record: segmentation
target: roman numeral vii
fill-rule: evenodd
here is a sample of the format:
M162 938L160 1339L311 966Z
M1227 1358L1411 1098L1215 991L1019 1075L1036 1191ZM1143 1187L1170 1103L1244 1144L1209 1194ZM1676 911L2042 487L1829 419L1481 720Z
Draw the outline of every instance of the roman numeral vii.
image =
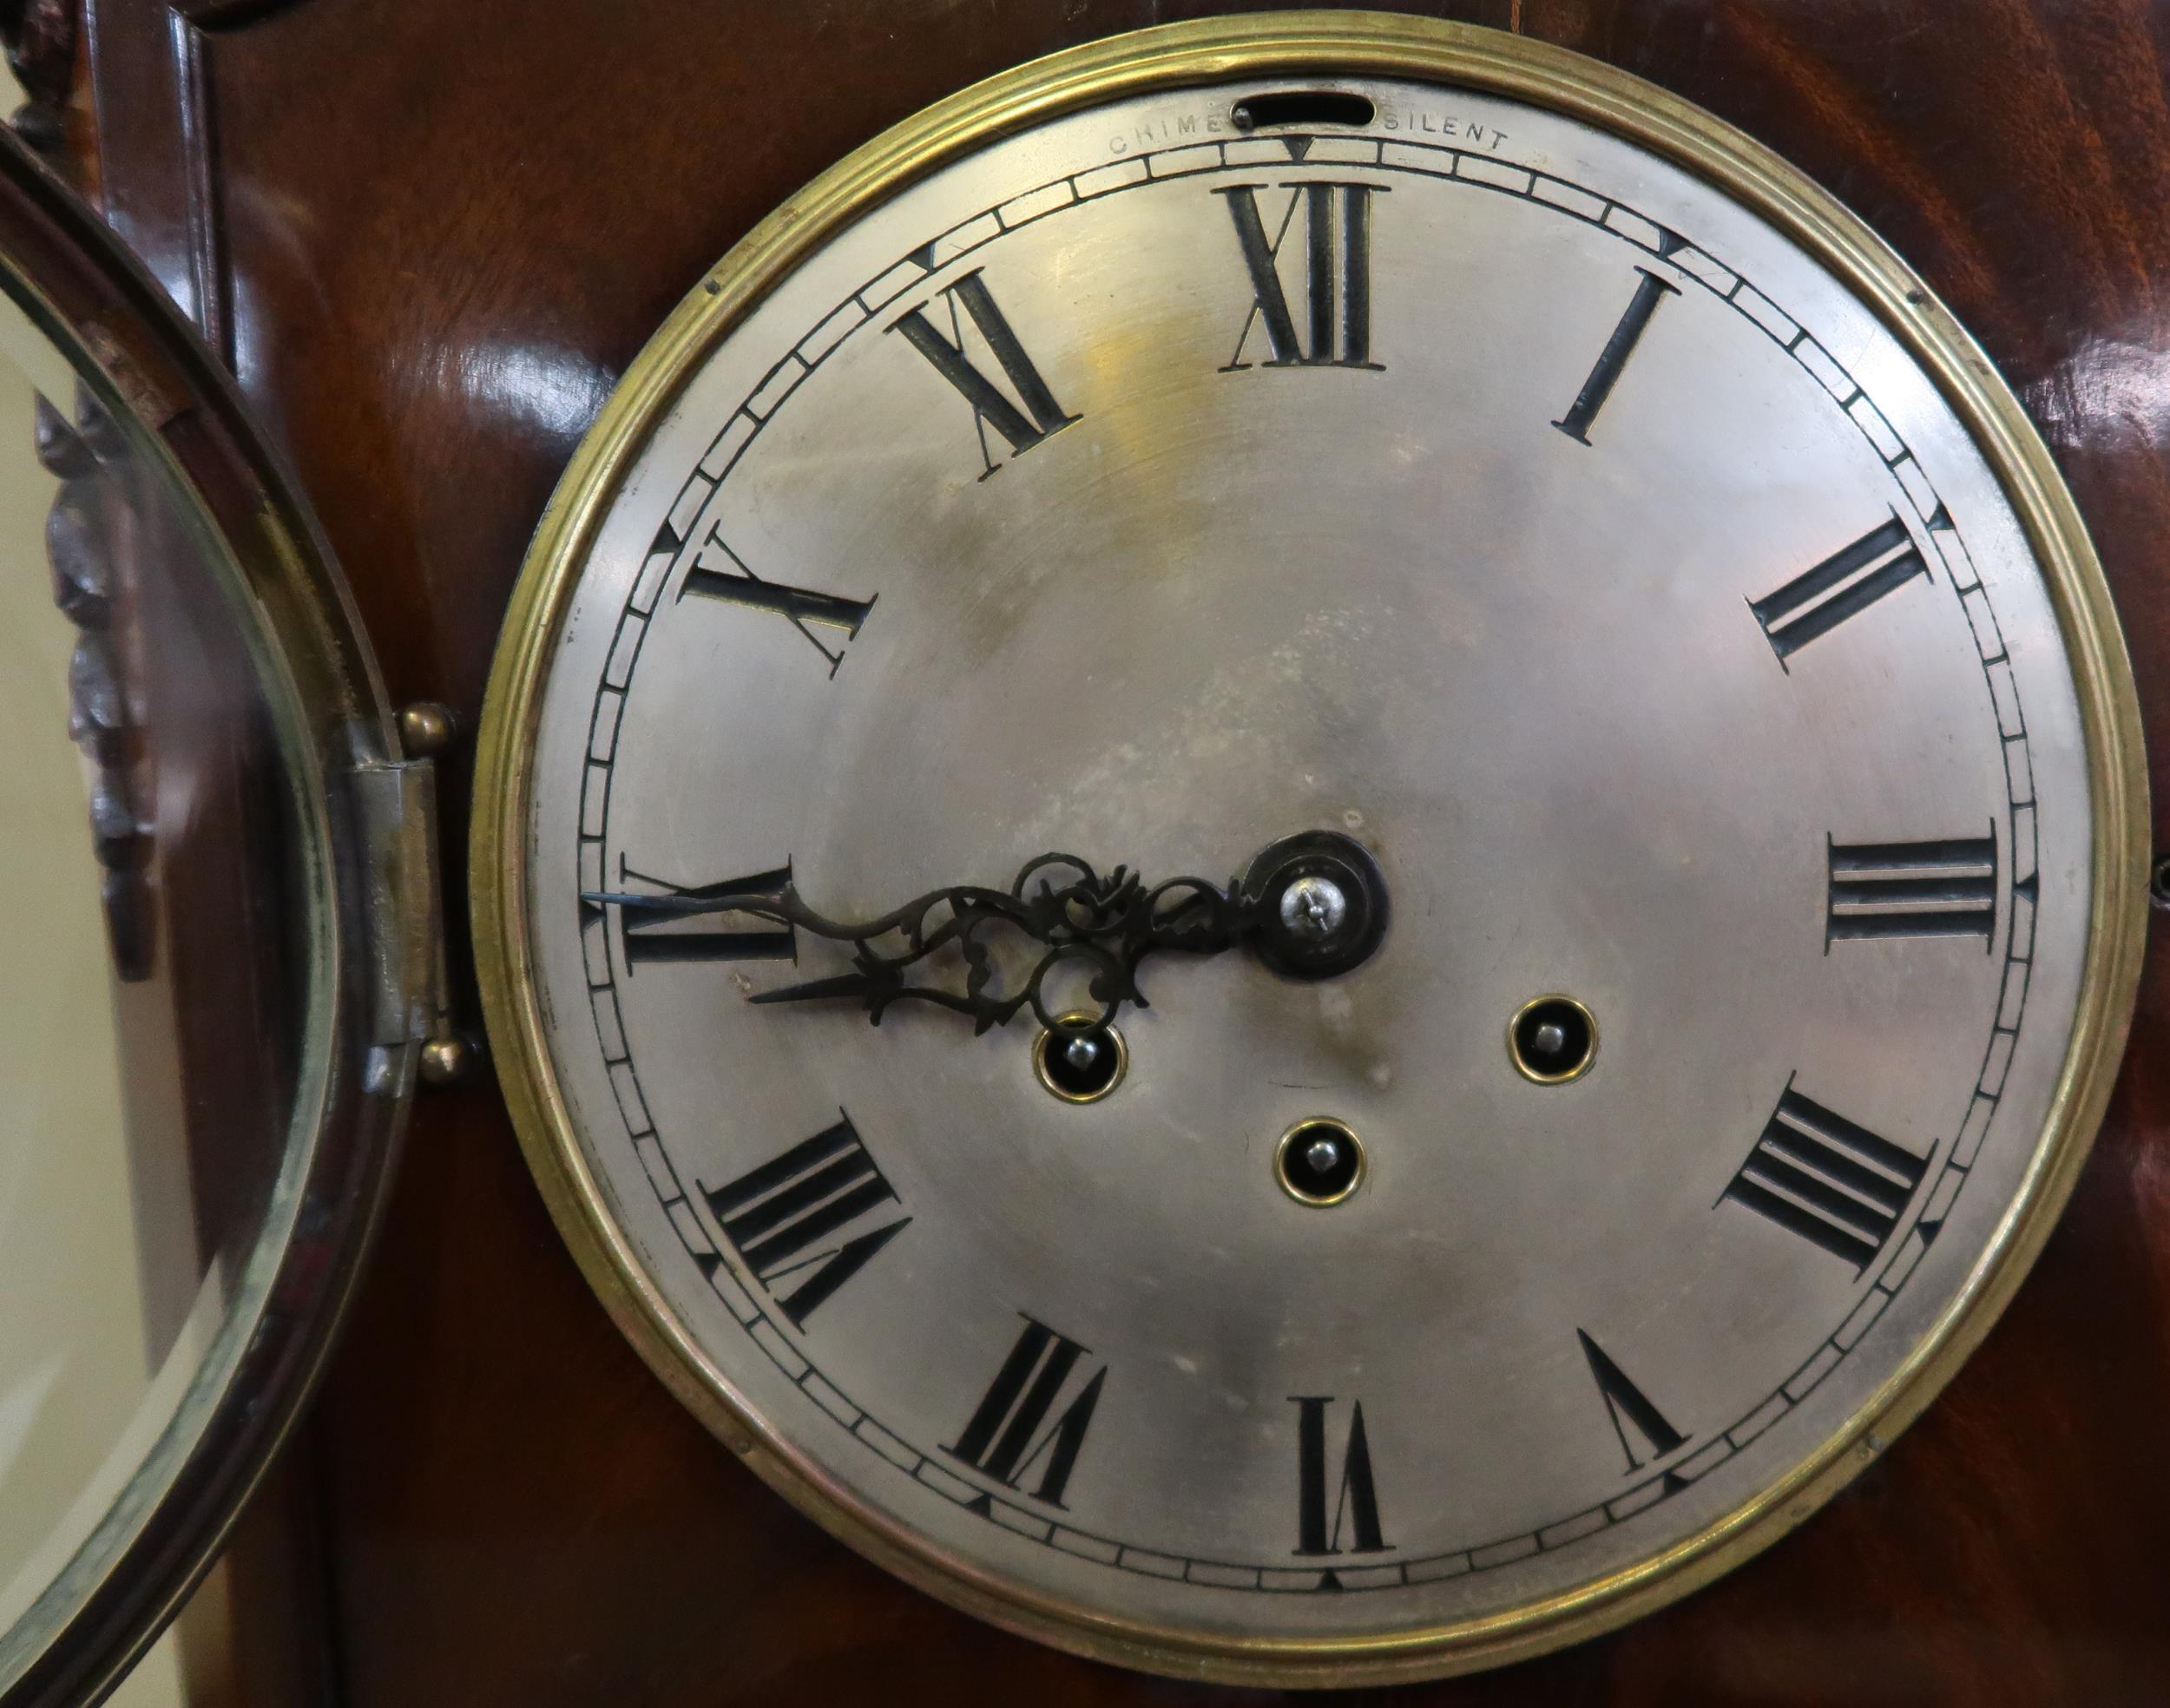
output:
M1226 200L1253 292L1253 303L1225 372L1250 367L1243 354L1254 326L1262 324L1271 354L1262 366L1341 366L1381 371L1383 365L1371 359L1370 198L1385 189L1365 183L1307 182L1284 185L1291 198L1269 239L1258 202L1259 184L1214 189ZM1300 208L1304 230L1305 324L1300 332L1281 280L1277 260Z
M1080 1370L1088 1350L1027 1315L1026 1326L955 1444L944 1450L994 1480L1016 1488L1036 1469L1040 1472L1032 1498L1060 1507L1108 1374L1104 1365L1090 1376L1052 1422L1049 1420Z

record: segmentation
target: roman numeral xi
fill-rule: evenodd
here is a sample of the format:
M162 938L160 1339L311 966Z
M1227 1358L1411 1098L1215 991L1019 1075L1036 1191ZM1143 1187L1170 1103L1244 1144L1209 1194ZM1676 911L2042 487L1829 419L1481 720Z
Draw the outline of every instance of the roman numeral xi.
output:
M1254 327L1262 324L1271 355L1260 366L1340 366L1381 371L1383 365L1371 360L1370 198L1386 192L1382 187L1354 182L1307 182L1283 185L1291 196L1269 239L1258 202L1259 184L1214 189L1228 207L1253 298L1225 373L1249 367L1243 352ZM1300 210L1304 232L1304 325L1300 330L1282 283L1278 258Z
M862 1269L911 1219L883 1213L899 1204L895 1192L867 1152L848 1117L839 1111L839 1122L720 1187L700 1189L724 1235L795 1327L803 1327L806 1317ZM836 1243L823 1243L867 1219L879 1222Z
M944 1451L996 1481L1016 1488L1036 1469L1040 1475L1031 1496L1059 1508L1101 1395L1107 1370L1104 1365L1091 1375L1052 1422L1049 1421L1088 1353L1085 1348L1028 1315L1025 1328L956 1442Z
M941 290L951 332L946 339L924 312L924 305L908 311L886 330L901 333L973 408L985 469L980 479L990 477L999 467L986 437L990 426L1009 446L1013 456L1020 456L1082 417L1064 411L991 294L977 268ZM1014 392L1016 403L967 357L960 304Z
M1864 1269L1887 1244L1925 1173L1928 1162L1794 1091L1790 1081L1756 1145L1719 1200L1737 1202L1819 1248Z

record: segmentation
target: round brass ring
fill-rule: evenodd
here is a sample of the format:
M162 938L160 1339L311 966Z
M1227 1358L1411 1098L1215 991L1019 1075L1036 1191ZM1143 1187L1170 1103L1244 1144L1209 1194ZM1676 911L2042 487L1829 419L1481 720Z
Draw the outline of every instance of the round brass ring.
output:
M1521 1006L1509 1021L1505 1034L1509 1058L1518 1073L1528 1081L1539 1085L1558 1085L1570 1082L1585 1075L1595 1062L1600 1046L1600 1032L1594 1015L1585 1003L1564 993L1553 992L1539 995ZM1564 1003L1580 1014L1588 1029L1588 1046L1574 1066L1565 1071L1549 1074L1536 1069L1525 1059L1516 1037L1522 1022L1534 1009L1552 1002Z
M1119 1029L1110 1022L1097 1027L1113 1041L1117 1061L1114 1074L1105 1085L1090 1093L1078 1093L1065 1088L1056 1081L1047 1068L1047 1051L1055 1033L1042 1028L1031 1047L1034 1072L1043 1087L1061 1100L1073 1104L1088 1104L1106 1099L1121 1084L1128 1073L1128 1057L1127 1044ZM1095 1021L1096 1016L1079 1010L1059 1015L1058 1021L1064 1024Z
M1345 1202L1362 1186L1368 1174L1368 1153L1361 1139L1347 1124L1332 1117L1311 1116L1299 1120L1287 1128L1276 1143L1273 1163L1276 1181L1292 1199L1308 1207L1327 1207ZM1318 1194L1304 1191L1289 1176L1287 1159L1291 1148L1299 1137L1322 1127L1330 1129L1350 1144L1356 1156L1356 1170L1346 1186L1330 1194Z

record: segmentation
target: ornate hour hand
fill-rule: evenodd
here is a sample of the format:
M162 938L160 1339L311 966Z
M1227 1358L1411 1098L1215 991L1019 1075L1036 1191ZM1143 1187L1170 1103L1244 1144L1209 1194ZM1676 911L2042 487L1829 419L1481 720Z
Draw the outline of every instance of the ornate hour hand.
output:
M1366 850L1338 832L1307 832L1274 843L1253 859L1246 873L1220 887L1197 877L1180 877L1150 887L1126 865L1102 875L1078 857L1050 852L1026 863L1006 890L964 884L932 890L883 916L862 922L837 922L808 905L787 870L771 882L655 895L609 891L584 892L583 900L660 918L733 913L853 945L852 971L753 994L756 1004L849 998L862 1003L874 1024L895 1002L927 1002L972 1017L977 1034L1004 1024L1025 1008L1050 1032L1079 1036L1111 1022L1124 1003L1148 1006L1136 979L1140 964L1154 951L1206 956L1246 945L1274 969L1295 977L1320 978L1351 969L1375 950L1386 926L1387 900L1380 871ZM1044 996L1049 976L1066 964L1088 969L1088 991L1101 1010L1088 1018L1052 1011ZM1030 970L1013 990L998 989L997 949L1004 933L1042 949ZM923 981L930 959L953 946L964 968L962 991Z

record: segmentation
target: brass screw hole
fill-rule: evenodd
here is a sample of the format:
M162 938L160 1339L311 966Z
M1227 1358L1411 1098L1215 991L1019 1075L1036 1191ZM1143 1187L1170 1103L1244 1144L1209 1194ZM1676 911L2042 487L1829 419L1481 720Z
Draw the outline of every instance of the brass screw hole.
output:
M1508 1049L1517 1072L1532 1082L1542 1085L1561 1084L1577 1080L1589 1069L1597 1051L1598 1032L1594 1015L1586 1006L1567 995L1551 994L1531 1000L1517 1011L1508 1027Z

